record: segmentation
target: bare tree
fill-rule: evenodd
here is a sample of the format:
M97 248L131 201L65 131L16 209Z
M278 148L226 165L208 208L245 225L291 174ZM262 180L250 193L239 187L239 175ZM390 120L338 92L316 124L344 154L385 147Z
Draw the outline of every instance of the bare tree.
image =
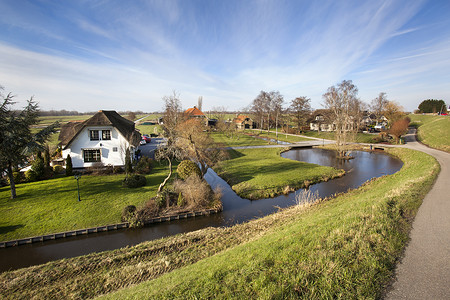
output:
M136 113L131 111L129 112L128 113L128 114L126 118L132 121L134 121L136 118Z
M199 165L203 176L205 175L209 167L212 167L217 161L221 160L224 156L223 150L217 148L215 143L211 137L206 133L204 124L199 119L192 118L180 124L177 129L177 138L176 145L184 159L190 159Z
M388 101L385 106L383 111L383 115L385 116L388 121L388 126L390 126L398 120L402 118L404 115L403 107L396 102L394 101Z
M261 91L258 95L252 102L251 107L250 105L250 110L253 115L255 120L258 120L260 128L261 133L262 132L264 121L265 112L265 108L266 104L265 104L267 97L267 92L263 91Z
M270 109L272 113L275 118L276 139L278 143L278 126L279 122L282 117L283 111L284 98L283 97L280 93L279 91L271 91L269 94L269 103ZM269 127L268 129L268 134L269 132Z
M176 144L177 138L177 128L178 124L182 122L182 113L181 102L179 99L179 95L173 90L173 95L162 97L165 105L164 109L163 122L163 135L166 141L166 144L158 148L155 154L155 158L158 160L167 160L169 165L169 174L165 179L160 185L157 192L160 193L170 178L173 172L172 167L172 159L182 157L181 151L178 148Z
M398 144L401 137L403 135L407 133L410 120L407 116L406 118L400 119L394 122L389 130L389 134L393 135L397 144Z
M357 101L357 94L358 90L351 80L343 80L340 84L328 88L327 92L323 96L325 101L325 105L331 112L334 119L335 133L336 145L339 157L344 158L348 158L346 146L350 136L349 133L354 130L352 112Z
M376 117L377 126L379 121L382 116L383 112L385 109L385 107L389 101L388 100L385 92L380 92L378 97L372 100L370 105L370 109L372 110Z
M301 130L301 128L305 123L311 111L311 107L310 103L311 99L306 97L307 96L301 96L303 97L298 97L292 100L289 107L289 111L292 116L293 120L297 125L298 131L299 134Z

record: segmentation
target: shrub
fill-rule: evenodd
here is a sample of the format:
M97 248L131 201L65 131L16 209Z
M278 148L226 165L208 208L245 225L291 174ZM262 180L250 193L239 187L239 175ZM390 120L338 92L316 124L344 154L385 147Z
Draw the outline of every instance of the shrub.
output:
M120 166L114 166L113 169L113 174L120 174L124 172L124 169Z
M136 174L132 175L131 175L124 179L122 185L131 188L135 188L143 186L147 185L146 184L146 177L142 175Z
M36 173L33 169L32 169L25 171L25 178L27 182L33 182L38 180L38 177Z
M72 176L73 174L73 167L71 157L70 155L67 155L66 162L66 176Z
M214 199L214 194L211 188L207 182L194 174L184 181L178 180L174 182L175 191L182 194L182 197L187 205L197 208L200 207L207 207Z
M135 217L136 210L136 206L132 205L125 206L122 212L121 220L124 222L128 222Z
M154 199L154 203L155 201L156 206L160 208L164 206L166 202L165 197L165 196L166 195L161 194L157 195Z
M146 202L144 206L139 210L136 213L136 219L143 223L147 220L152 218L158 216L159 212L159 207L155 197Z
M57 174L61 174L65 172L64 168L60 165L57 165L53 166L53 172Z
M130 150L129 148L126 149L125 158L125 173L128 174L132 173L133 172L131 159Z
M107 164L109 165L106 165L101 173L105 175L110 175L114 173L114 168L111 164Z
M42 159L43 158L39 156L33 161L31 169L33 170L36 176L36 179L34 180L40 180L44 178L45 176L45 169L44 160Z
M100 162L94 162L90 168L89 168L93 175L101 175L105 174L105 167L104 163Z
M181 192L180 192L178 196L177 204L180 208L181 207L185 205L185 202Z
M190 177L194 174L201 178L202 176L200 169L195 163L189 160L184 160L178 165L177 170L177 172L180 178L184 180L185 180Z
M13 171L13 179L15 184L20 183L22 182L24 178L23 179L23 174L21 172L17 171ZM7 183L9 186L10 182L9 176L7 176L7 177Z
M134 171L139 174L148 174L151 172L151 168L153 160L151 158L144 156L137 162Z

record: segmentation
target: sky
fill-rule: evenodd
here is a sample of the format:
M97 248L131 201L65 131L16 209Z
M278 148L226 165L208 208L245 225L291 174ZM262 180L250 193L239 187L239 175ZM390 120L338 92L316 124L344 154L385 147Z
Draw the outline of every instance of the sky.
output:
M294 97L309 96L313 108L323 108L323 95L329 87L349 79L358 87L360 99L367 103L385 91L389 100L397 101L407 111L413 111L424 99L442 99L450 105L450 0L417 1L413 0L395 1L346 1L220 0L109 1L105 0L43 1L0 0L0 85L4 88L2 95L12 91L18 106L23 106L32 95L42 110L76 110L82 112L104 110L153 112L163 110L163 97L178 94L184 108L195 106L202 95L204 112L219 107L229 110L245 109L261 91L277 90L282 94L287 106Z

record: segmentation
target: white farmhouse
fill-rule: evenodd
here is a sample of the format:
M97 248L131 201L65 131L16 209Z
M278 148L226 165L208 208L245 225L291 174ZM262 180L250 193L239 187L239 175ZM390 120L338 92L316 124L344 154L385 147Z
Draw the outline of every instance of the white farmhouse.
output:
M90 167L97 163L102 163L103 165L124 166L126 149L130 147L130 153L132 157L139 144L141 137L140 133L136 130L134 122L124 118L115 111L107 111L101 110L89 119L82 122L70 122L62 126L59 138L61 142L63 158L67 158L67 154L71 156L73 168L81 168Z

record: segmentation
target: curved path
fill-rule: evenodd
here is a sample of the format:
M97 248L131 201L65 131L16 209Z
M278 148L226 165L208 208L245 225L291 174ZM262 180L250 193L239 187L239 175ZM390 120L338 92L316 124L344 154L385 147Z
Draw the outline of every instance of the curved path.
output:
M413 227L410 234L410 241L406 248L402 261L396 266L396 278L385 299L450 299L450 153L430 148L416 141L414 131L410 131L405 139L407 143L405 147L425 152L435 157L441 165L441 171L434 185L423 201L412 225Z

